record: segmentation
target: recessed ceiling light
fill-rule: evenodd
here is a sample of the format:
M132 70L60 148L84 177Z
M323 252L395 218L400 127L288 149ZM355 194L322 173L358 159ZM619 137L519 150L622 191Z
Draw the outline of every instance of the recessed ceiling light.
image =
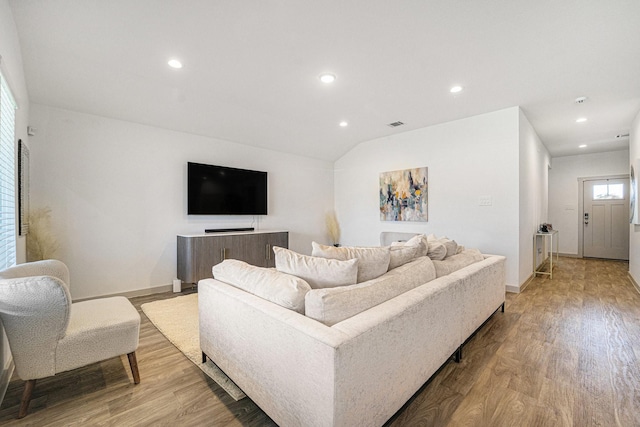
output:
M585 144L581 144L583 145L579 145L579 148L585 148L588 146Z
M172 59L168 61L168 65L173 68L178 69L182 68L183 67L182 63L178 60L176 59Z
M579 118L576 121L576 123L583 123L587 121L587 118L583 117Z
M346 121L341 121L339 124L340 127L344 127L348 126L348 122Z
M335 81L336 79L336 75L329 73L324 73L320 75L319 78L323 83L331 83Z
M450 90L451 93L458 93L462 91L463 89L463 87L458 85L451 87Z

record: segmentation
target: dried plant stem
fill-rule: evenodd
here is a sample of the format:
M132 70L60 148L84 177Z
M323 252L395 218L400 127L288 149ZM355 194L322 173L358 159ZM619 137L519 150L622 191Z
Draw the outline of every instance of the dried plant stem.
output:
M56 236L53 233L51 227L51 208L39 208L37 209L32 209L29 215L29 229L26 240L27 258L28 262L53 258L59 247Z
M325 219L328 233L334 245L339 245L341 232L340 227L335 211L331 210L325 214Z

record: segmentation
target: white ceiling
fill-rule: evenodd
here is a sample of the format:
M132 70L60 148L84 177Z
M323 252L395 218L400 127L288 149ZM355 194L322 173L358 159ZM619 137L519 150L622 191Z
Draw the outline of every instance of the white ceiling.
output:
M21 43L29 94L32 102L334 161L359 142L513 106L520 105L553 156L626 149L629 137L615 138L629 132L631 122L640 109L640 1L636 0L341 0L306 1L302 0L10 0ZM322 84L317 76L326 70L338 75L333 85ZM167 61L175 56L184 63L182 70L169 69ZM448 91L453 84L463 85L464 91L454 96ZM589 96L587 103L575 105L575 97ZM400 120L406 125L393 129L386 124ZM585 124L574 123L581 116L589 118ZM337 125L342 119L350 123L345 129Z

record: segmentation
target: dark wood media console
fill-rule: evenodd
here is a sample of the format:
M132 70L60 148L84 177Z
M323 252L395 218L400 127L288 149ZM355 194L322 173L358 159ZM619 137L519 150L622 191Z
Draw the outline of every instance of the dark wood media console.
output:
M202 279L212 277L212 267L226 259L238 259L253 265L264 267L275 267L275 262L272 247L277 246L288 248L288 231L256 231L252 232L212 233L193 235L177 235L177 277L184 283L196 283Z

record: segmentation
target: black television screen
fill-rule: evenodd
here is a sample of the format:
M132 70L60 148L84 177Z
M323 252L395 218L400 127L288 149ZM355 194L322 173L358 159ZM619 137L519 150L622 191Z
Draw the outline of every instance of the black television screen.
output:
M188 162L188 214L199 215L267 215L267 172L240 169Z

